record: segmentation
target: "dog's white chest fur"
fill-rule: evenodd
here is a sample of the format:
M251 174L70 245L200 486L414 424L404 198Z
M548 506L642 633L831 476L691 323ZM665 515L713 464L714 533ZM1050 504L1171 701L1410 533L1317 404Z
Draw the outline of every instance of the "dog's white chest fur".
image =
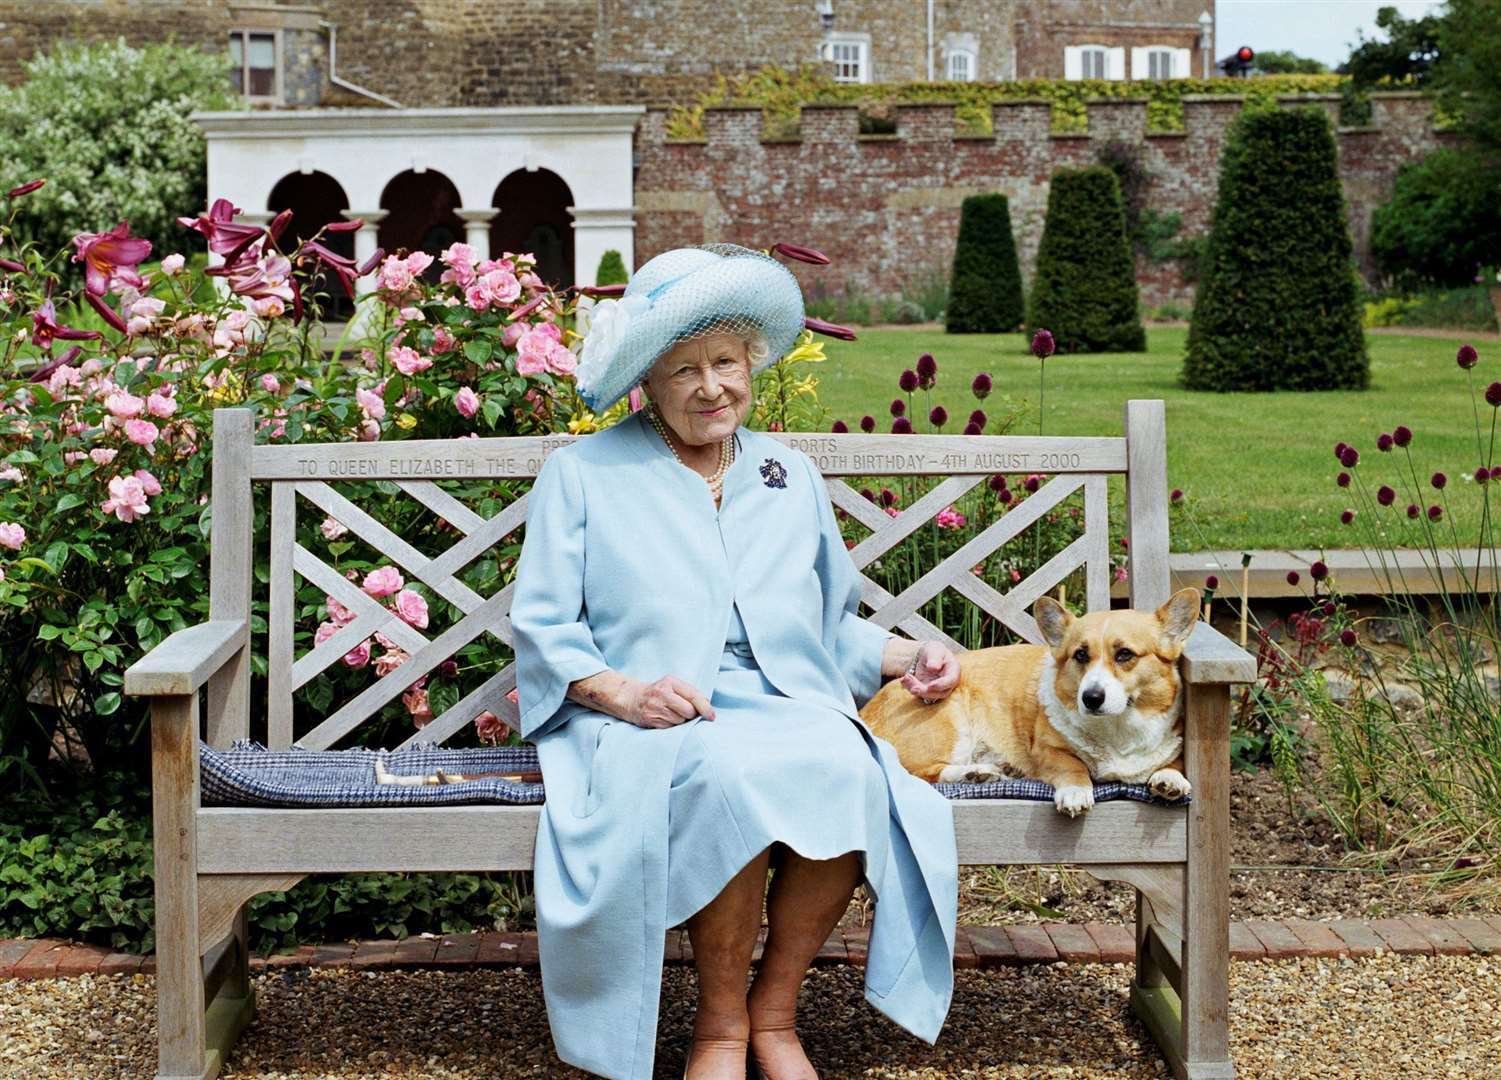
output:
M1097 781L1109 780L1132 783L1145 783L1155 772L1175 761L1181 749L1182 738L1173 730L1181 710L1182 688L1168 711L1160 713L1143 712L1130 705L1121 714L1096 716L1080 712L1074 705L1060 700L1055 689L1056 666L1051 654L1045 654L1040 665L1038 699L1052 725L1070 746Z

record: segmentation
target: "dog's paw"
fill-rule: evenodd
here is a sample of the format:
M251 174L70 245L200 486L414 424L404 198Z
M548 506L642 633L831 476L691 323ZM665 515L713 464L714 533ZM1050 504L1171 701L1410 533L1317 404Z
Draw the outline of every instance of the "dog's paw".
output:
M1147 786L1152 793L1163 799L1179 799L1190 794L1191 786L1185 777L1175 769L1167 768L1156 771L1148 779Z
M1000 778L1000 771L991 763L969 763L965 764L945 766L940 773L938 781L952 783L979 783L992 782Z
M1072 818L1089 811L1094 805L1093 789L1089 786L1065 785L1056 789L1054 801L1056 809Z

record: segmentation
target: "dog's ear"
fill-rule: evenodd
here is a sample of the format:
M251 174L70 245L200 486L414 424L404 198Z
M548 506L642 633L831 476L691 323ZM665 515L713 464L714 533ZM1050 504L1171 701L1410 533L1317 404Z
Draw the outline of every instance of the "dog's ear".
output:
M1070 612L1050 596L1045 595L1038 598L1034 603L1033 614L1047 644L1052 648L1058 648L1062 643L1067 630L1074 618Z
M1178 651L1190 634L1199 617L1201 597L1200 591L1194 587L1187 587L1175 593L1155 611L1155 615L1161 625L1161 643L1166 651Z

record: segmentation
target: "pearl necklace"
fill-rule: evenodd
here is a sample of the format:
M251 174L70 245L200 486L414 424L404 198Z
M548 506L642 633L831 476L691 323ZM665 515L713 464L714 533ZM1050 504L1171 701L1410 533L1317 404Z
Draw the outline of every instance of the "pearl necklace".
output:
M704 478L716 502L720 501L724 477L734 459L734 434L732 433L721 440L719 465L712 475ZM678 462L696 473L680 456L668 435L665 423L654 403L649 403L644 410L649 421L664 441Z

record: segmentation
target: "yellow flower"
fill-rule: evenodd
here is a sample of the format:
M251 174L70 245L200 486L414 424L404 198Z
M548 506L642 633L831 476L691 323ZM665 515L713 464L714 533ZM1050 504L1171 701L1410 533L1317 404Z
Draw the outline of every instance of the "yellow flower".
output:
M799 335L795 345L784 357L782 362L790 364L797 363L812 363L821 362L826 359L823 349L823 344L821 340L815 339L811 331L804 329Z
M226 369L222 374L220 383L208 391L206 395L209 400L217 403L222 402L237 402L243 399L244 393L244 380L236 371Z
M409 430L415 427L417 423L416 417L410 413L402 412L397 417L395 422L397 426L405 430Z
M593 413L587 410L583 410L568 421L568 431L573 434L582 434L594 432L599 428L596 419Z

